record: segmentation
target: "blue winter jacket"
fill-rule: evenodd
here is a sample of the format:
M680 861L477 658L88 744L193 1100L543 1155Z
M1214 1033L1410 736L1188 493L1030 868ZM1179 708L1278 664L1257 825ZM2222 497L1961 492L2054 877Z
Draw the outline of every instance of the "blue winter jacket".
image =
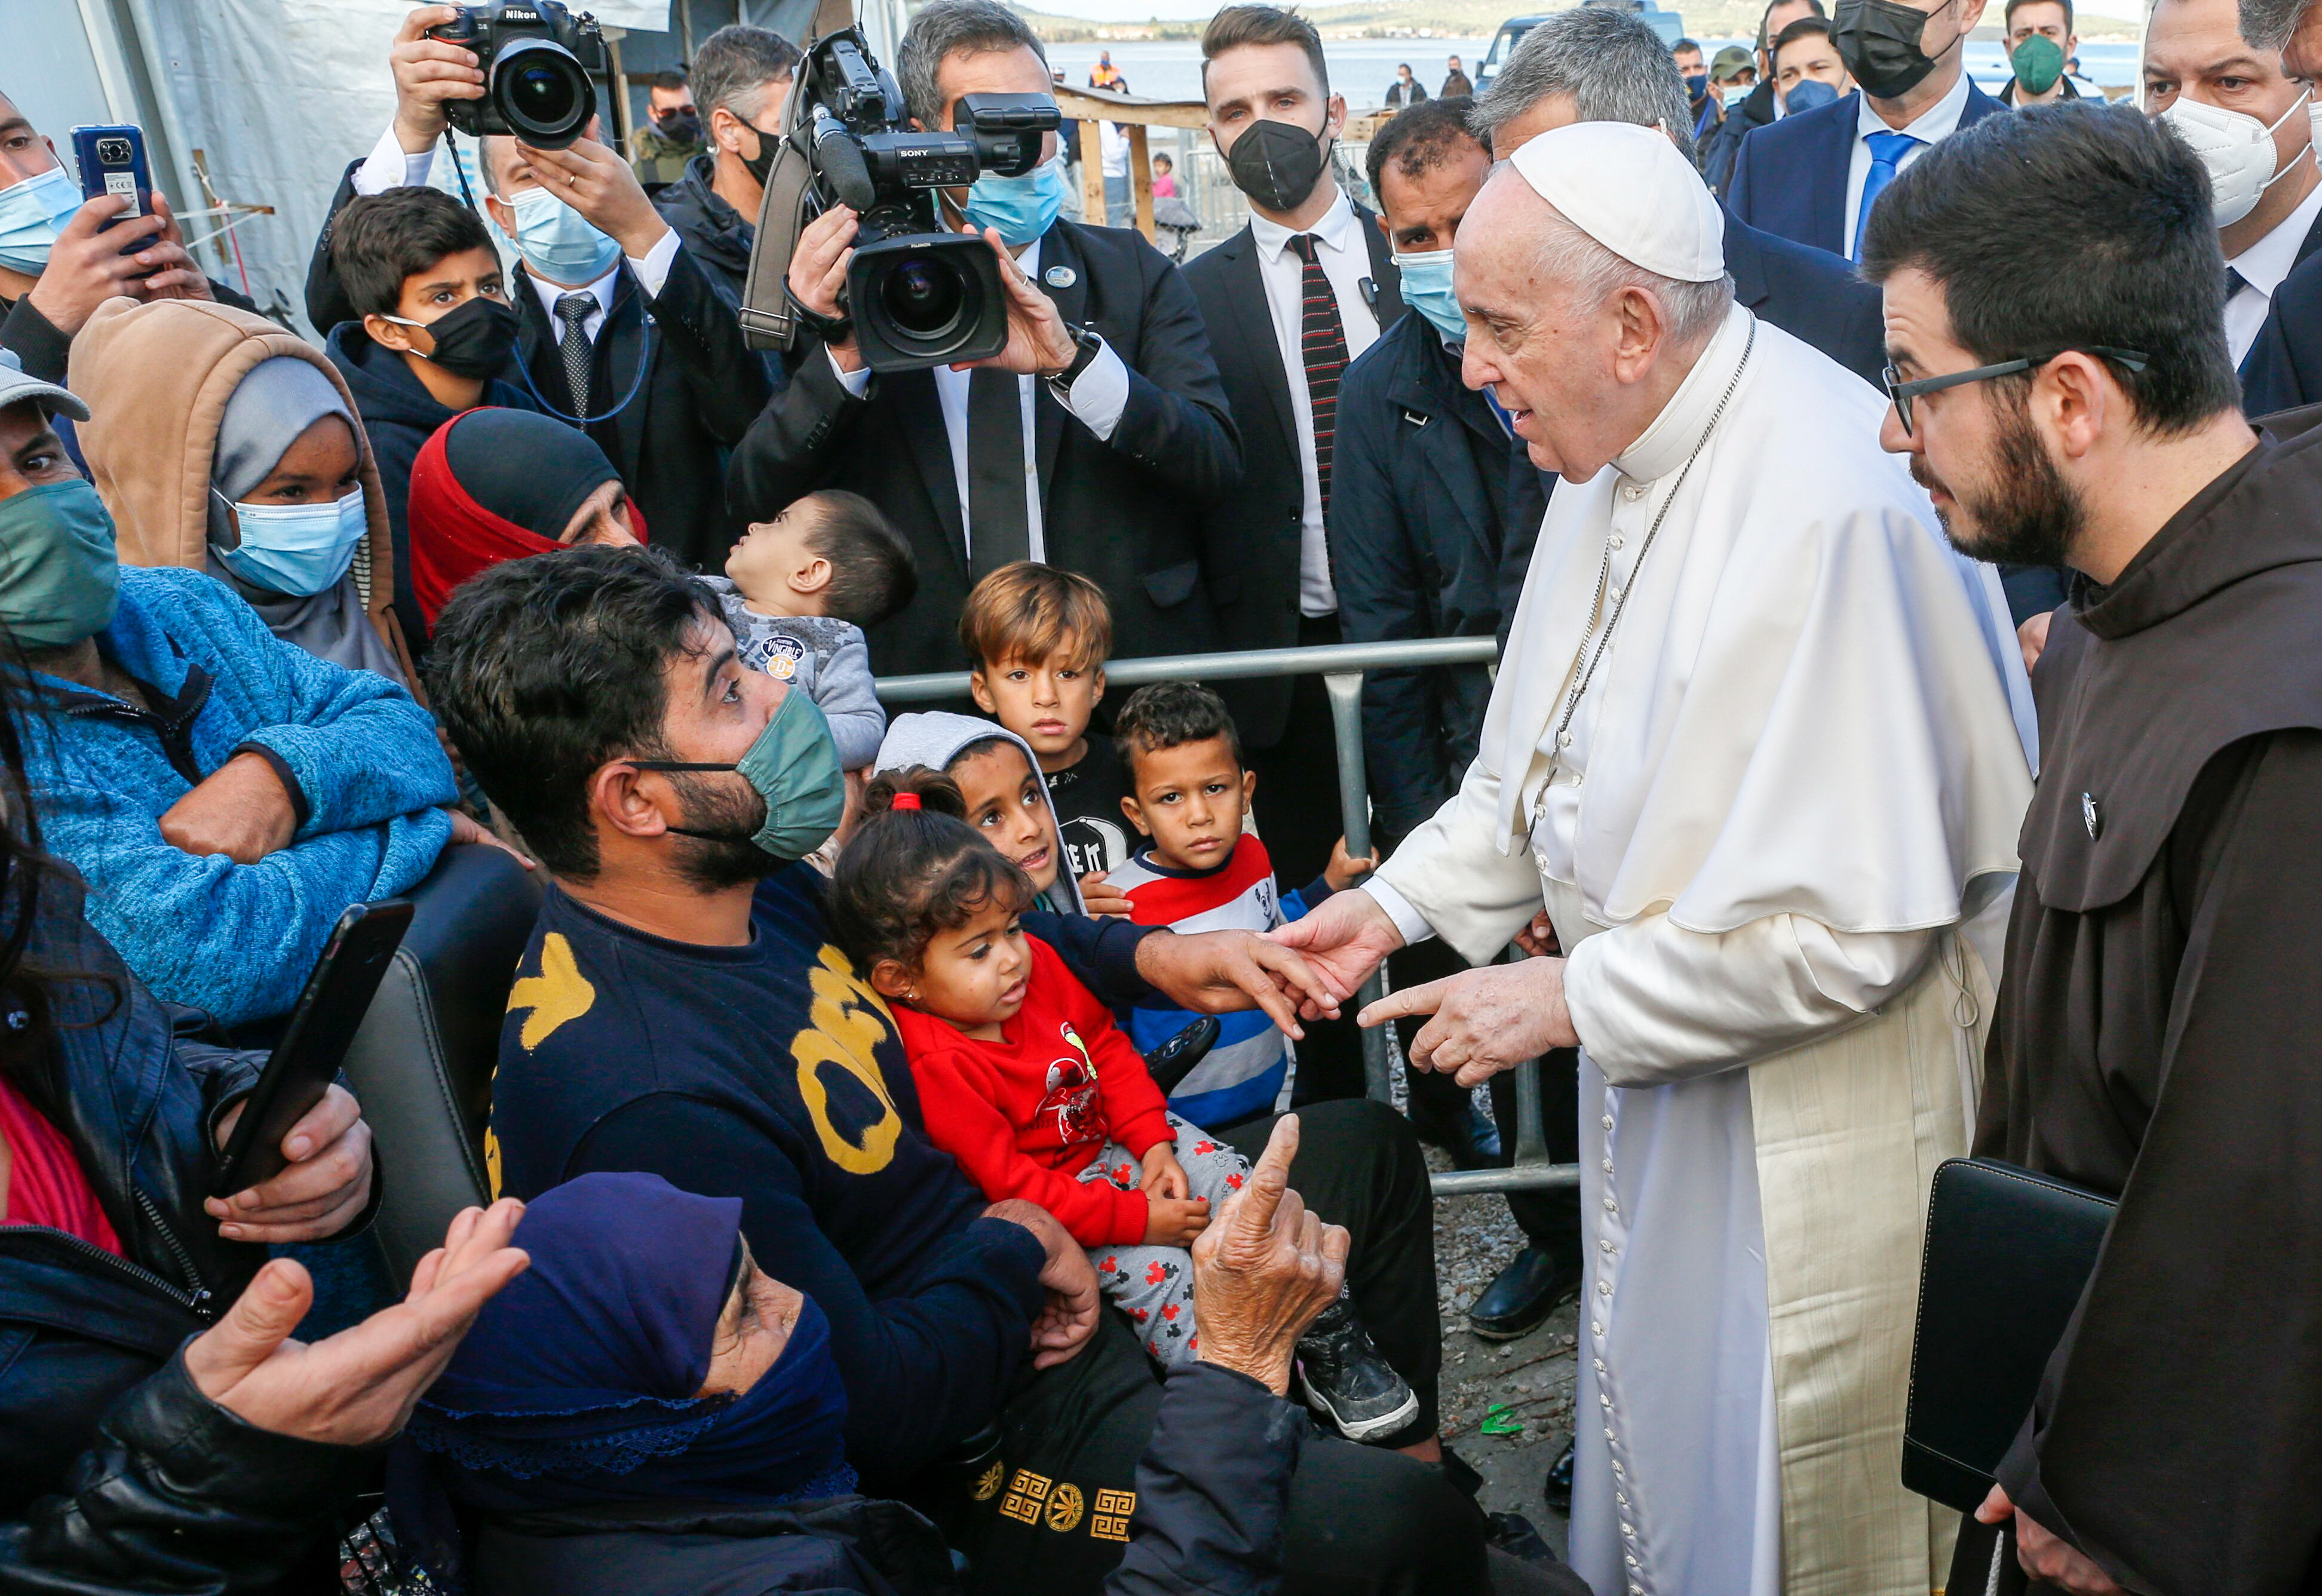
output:
M449 837L454 777L427 712L387 678L327 662L282 640L230 588L197 570L122 568L118 611L97 642L101 652L140 683L151 709L36 671L25 738L28 774L46 844L78 868L89 884L88 917L154 992L237 1025L281 1014L293 1005L334 920L352 903L394 896L425 877ZM299 823L292 844L247 867L223 854L190 855L163 839L158 822L169 807L241 751L265 756L289 790Z

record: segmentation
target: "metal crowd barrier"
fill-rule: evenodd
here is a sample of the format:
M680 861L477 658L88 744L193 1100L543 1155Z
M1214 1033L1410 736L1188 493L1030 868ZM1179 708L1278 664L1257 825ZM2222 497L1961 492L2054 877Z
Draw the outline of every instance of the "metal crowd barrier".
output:
M1317 673L1322 675L1334 724L1342 824L1349 853L1360 856L1371 847L1360 703L1363 673L1367 670L1492 663L1498 652L1491 637L1457 637L1388 643L1341 644L1119 660L1105 664L1108 689L1127 689L1160 680L1199 679L1206 682ZM1518 1126L1513 1164L1509 1168L1438 1173L1431 1178L1435 1196L1577 1187L1578 1165L1554 1163L1545 1143L1539 1062L1531 1059L1513 1071ZM883 678L875 683L880 698L892 707L966 698L970 689L967 671ZM1391 1101L1393 1062L1385 1026L1362 1032L1367 1096L1380 1102ZM1358 1003L1367 1004L1385 995L1383 974L1375 972L1358 993Z

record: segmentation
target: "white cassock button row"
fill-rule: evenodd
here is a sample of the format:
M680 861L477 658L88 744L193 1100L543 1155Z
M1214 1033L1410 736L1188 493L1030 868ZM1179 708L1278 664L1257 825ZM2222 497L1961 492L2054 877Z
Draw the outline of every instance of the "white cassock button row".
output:
M1614 532L1608 538L1608 546L1614 551L1617 552L1624 548L1624 540L1622 534Z

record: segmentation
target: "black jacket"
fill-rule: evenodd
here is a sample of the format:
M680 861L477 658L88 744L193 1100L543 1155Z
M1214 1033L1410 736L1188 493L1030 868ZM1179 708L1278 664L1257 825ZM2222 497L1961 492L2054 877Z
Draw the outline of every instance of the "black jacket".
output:
M0 1227L0 1592L265 1590L327 1544L371 1456L257 1431L203 1398L186 1376L177 1351L243 1288L266 1255L261 1246L224 1242L200 1206L215 1166L214 1121L254 1084L261 1057L205 1044L188 1034L200 1017L154 999L82 915L78 879L59 871L47 878L27 963L65 974L49 988L58 1027L53 1044L13 1080L67 1138L125 1250L117 1259L55 1229Z
M1705 181L1713 193L1723 196L1729 184L1741 142L1750 132L1776 121L1773 86L1770 81L1760 83L1739 105L1731 108L1699 141L1699 157Z
M693 158L679 179L664 187L655 199L657 208L680 236L685 250L721 294L737 307L744 300L749 258L754 241L754 219L746 218L714 191L715 153L705 153Z
M1246 1375L1195 1362L1175 1370L1167 1380L1155 1429L1137 1469L1137 1504L1131 1540L1121 1563L1103 1585L1103 1596L1272 1596L1283 1588L1282 1550L1290 1483L1310 1430L1306 1413Z
M1219 613L1220 645L1235 650L1287 647L1297 641L1301 616L1299 597L1303 542L1303 471L1291 397L1250 230L1248 226L1187 264L1184 273L1199 303L1243 445L1240 487L1203 516L1204 561ZM1235 683L1228 693L1244 743L1266 748L1282 738L1290 706L1292 678ZM1403 314L1398 273L1374 213L1358 205L1354 207L1370 257L1378 324L1389 328Z
M614 408L636 383L635 397L615 414L584 429L606 451L646 518L649 541L688 563L718 570L742 527L726 514L721 487L727 454L766 401L766 366L745 343L735 313L681 246L659 295L649 304L627 265L618 268L614 302L593 343L590 400L592 415ZM557 330L521 266L508 293L520 318L519 356L543 409L567 406ZM315 326L334 328L355 315L328 258L336 215L353 196L352 163L332 203L310 263L306 291L308 317ZM511 386L524 387L525 370L506 373Z
M1463 386L1458 355L1416 311L1406 314L1348 369L1339 391L1330 534L1343 634L1348 643L1495 634L1514 603L1554 479L1532 466L1522 442L1511 437L1484 396ZM1390 847L1448 799L1476 752L1491 679L1480 666L1367 672L1363 689L1363 728L1375 829Z
M393 542L397 616L415 659L425 658L429 633L413 588L407 519L411 471L419 450L437 429L458 413L436 400L418 380L399 353L373 342L360 323L350 319L334 327L325 343L326 353L347 383L371 445L381 480ZM495 379L486 382L480 404L534 411L539 408L520 386Z
M2301 240L2292 269L2277 287L2259 334L2241 362L2244 413L2252 416L2266 415L2322 401L2322 220Z
M1111 601L1116 657L1174 653L1214 647L1211 604L1233 573L1204 562L1195 507L1231 490L1241 461L1236 427L1186 276L1131 230L1090 227L1060 219L1042 238L1038 280L1066 322L1097 331L1129 369L1129 398L1111 439L1100 440L1039 385L1034 410L1047 561L1096 580ZM768 517L801 495L822 487L852 489L873 500L910 541L918 554L919 591L911 605L869 633L873 661L882 674L955 670L964 665L954 629L972 583L953 455L932 373L915 371L874 376L862 399L846 393L824 351L808 340L793 360L791 376L736 451L727 486L736 515L747 520Z

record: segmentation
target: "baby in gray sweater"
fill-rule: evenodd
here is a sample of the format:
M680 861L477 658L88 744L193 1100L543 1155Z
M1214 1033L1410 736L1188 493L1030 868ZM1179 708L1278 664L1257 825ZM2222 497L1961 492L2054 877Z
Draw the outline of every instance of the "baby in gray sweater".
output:
M886 716L876 698L864 629L906 606L917 589L916 561L910 545L870 501L852 492L823 489L796 500L770 522L753 524L729 553L723 576L703 579L718 594L744 662L806 692L828 721L844 771L857 771L873 764L886 727Z

